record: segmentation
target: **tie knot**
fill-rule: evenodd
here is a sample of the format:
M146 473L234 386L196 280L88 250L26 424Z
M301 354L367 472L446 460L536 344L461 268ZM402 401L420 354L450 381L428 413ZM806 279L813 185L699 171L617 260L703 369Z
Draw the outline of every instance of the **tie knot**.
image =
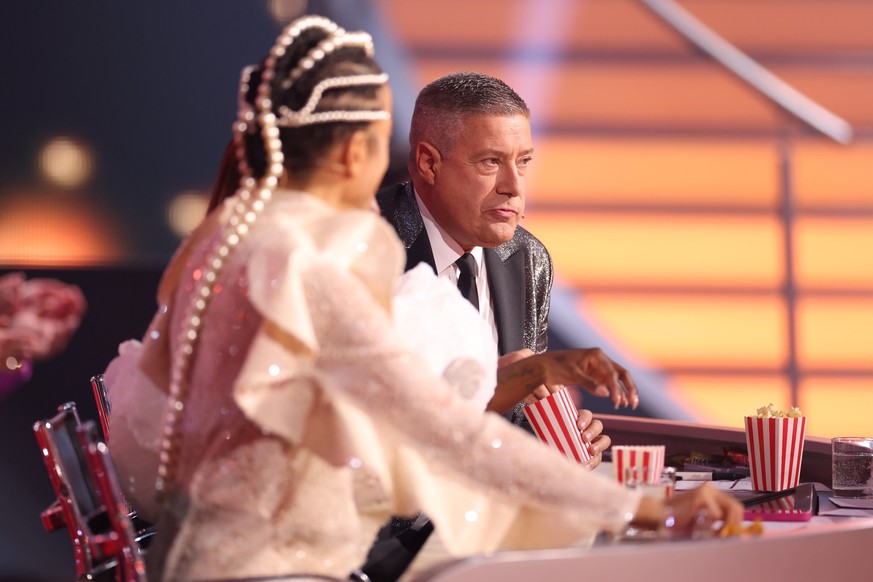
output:
M477 267L475 258L469 253L464 253L455 263L458 267L461 275L476 277L476 267Z

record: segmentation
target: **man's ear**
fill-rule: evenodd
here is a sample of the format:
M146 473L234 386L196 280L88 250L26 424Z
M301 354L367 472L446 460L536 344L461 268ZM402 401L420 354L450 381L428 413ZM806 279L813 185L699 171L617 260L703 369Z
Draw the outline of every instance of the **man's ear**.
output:
M415 151L415 167L418 173L427 184L434 185L441 161L441 156L439 151L433 146L426 142L422 141L417 144Z

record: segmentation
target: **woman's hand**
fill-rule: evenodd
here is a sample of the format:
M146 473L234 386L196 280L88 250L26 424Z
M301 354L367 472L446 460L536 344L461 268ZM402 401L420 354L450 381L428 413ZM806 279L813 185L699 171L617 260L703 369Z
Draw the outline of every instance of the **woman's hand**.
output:
M733 496L715 488L710 484L706 483L693 489L676 493L668 502L648 497L643 497L631 525L654 529L666 527L675 532L690 532L702 522L708 524L717 521L723 521L726 526L737 526L742 522L744 512L742 504Z

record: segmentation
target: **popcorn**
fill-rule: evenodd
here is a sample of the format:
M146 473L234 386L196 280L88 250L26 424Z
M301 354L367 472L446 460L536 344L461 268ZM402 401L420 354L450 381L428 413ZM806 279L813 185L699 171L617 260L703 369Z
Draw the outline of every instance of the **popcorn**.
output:
M799 480L805 433L806 418L798 407L793 407L787 412L776 409L772 403L767 406L758 408L756 416L745 416L745 428L751 476L754 489L761 491L779 491L797 486Z
M772 403L771 403L764 407L757 408L757 418L801 418L803 415L799 407L793 406L791 408L787 413L783 411L776 409Z
M719 537L728 537L737 536L745 534L752 535L761 535L764 531L764 527L760 518L757 518L747 526L743 526L742 524L725 524L719 531Z

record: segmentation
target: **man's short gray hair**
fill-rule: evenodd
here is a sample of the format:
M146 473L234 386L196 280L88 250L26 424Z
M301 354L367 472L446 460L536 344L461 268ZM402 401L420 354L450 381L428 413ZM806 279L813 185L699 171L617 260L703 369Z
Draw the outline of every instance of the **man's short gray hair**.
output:
M484 74L472 72L461 72L446 75L435 80L422 89L416 100L409 136L412 157L416 146L421 141L432 143L444 156L452 148L460 124L464 118L471 115L508 116L523 115L529 119L531 113L526 103L514 90L501 80Z

